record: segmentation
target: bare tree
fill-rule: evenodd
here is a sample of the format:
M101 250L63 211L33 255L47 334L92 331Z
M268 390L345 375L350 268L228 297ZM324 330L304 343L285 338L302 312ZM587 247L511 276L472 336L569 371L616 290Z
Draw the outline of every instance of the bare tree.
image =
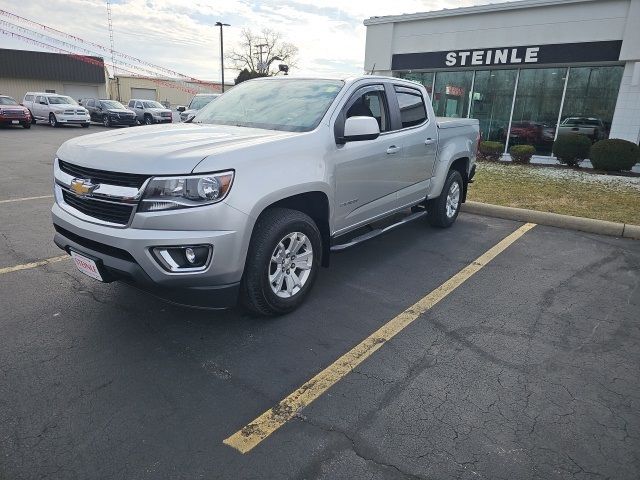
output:
M281 33L270 29L263 29L260 33L256 33L248 29L243 29L241 33L241 38L239 43L236 48L229 53L227 57L236 69L240 70L247 69L251 74L274 75L278 73L278 65L281 63L287 64L290 68L295 66L298 49L296 46L288 42L283 41Z

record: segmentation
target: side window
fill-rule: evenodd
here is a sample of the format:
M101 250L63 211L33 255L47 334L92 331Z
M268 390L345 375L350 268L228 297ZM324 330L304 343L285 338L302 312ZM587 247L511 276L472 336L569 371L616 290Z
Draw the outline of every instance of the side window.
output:
M134 103L136 103L132 100L130 100L128 104L128 107L134 107Z
M85 106L90 107L95 107L93 98L85 101Z
M34 96L32 95L26 95L24 99L24 101L33 101Z
M135 104L135 108L143 108L142 103L140 102L136 102Z
M426 121L427 117L423 98L419 91L408 88L400 87L396 86L395 89L400 111L402 128L406 128L422 124Z
M45 98L44 96L38 96L37 98L37 102L39 103L43 102L46 103Z
M387 112L388 112L384 91L380 90L371 90L359 96L349 108L346 114L346 119L355 116L367 116L375 118L377 121L381 132L385 132L390 130L390 124Z

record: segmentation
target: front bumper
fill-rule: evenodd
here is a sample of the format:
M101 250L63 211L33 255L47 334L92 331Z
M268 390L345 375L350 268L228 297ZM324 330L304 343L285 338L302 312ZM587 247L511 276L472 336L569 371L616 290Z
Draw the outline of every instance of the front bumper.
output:
M90 115L79 115L63 114L57 113L55 114L57 122L61 124L90 124Z
M25 124L31 122L31 117L28 115L14 115L8 114L10 115L4 114L6 115L0 115L0 124L6 125L15 124L16 120L20 124Z
M112 125L134 125L138 122L136 116L130 117L123 117L109 116Z
M54 241L59 247L67 252L73 249L97 260L108 281L120 280L175 303L206 308L227 308L235 305L243 269L246 247L243 235L247 217L223 203L207 207L200 207L187 211L174 211L172 216L165 212L166 222L156 214L136 214L132 226L137 223L140 228L117 228L91 223L76 217L56 204L52 208L53 221L56 232ZM213 254L207 269L198 272L176 273L165 270L151 253L152 247L190 245L207 244L213 246ZM237 226L237 230L155 230L159 223L168 228L187 228L191 225L199 225L201 219L213 215L210 207L218 207L215 213L218 218L226 219L230 227Z

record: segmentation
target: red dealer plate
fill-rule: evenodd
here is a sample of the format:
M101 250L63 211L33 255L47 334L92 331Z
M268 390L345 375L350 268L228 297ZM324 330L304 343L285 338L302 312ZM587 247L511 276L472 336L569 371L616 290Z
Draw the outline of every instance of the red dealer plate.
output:
M70 251L71 255L79 271L99 281L104 281L100 273L95 261L78 253L74 251Z

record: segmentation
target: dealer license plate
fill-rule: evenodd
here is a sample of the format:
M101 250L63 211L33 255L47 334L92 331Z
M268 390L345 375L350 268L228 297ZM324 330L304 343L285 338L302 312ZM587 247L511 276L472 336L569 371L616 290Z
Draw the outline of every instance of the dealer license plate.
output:
M15 124L19 124L19 120L12 120L12 122L10 123Z
M71 255L79 271L99 281L104 281L100 273L95 261L78 253L74 251L71 251Z

